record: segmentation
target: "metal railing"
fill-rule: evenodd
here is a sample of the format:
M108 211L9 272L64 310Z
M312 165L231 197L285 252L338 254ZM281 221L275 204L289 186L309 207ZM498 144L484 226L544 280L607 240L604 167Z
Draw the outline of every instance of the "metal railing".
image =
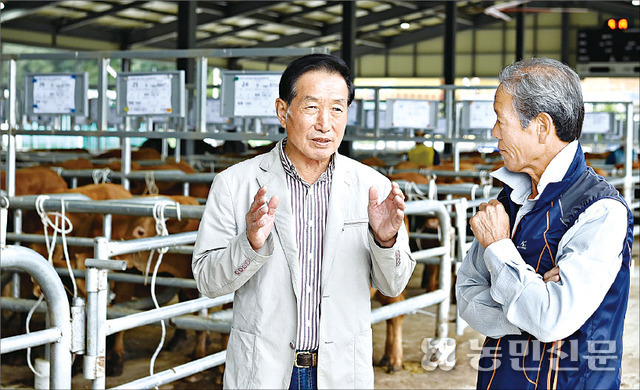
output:
M62 282L50 264L38 253L30 249L17 246L8 246L0 249L2 260L0 267L7 269L18 269L29 273L40 286L45 298L49 304L49 309L48 313L51 324L47 329L26 334L3 338L0 344L0 353L2 354L41 345L50 344L50 356L51 360L50 371L50 389L71 389L71 366L72 362L71 351L72 338L71 329L71 314L66 294Z

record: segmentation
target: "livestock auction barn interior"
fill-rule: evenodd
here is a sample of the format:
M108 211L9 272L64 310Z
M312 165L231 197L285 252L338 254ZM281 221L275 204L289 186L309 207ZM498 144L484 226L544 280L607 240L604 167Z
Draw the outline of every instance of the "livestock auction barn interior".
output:
M233 293L212 299L199 294L190 263L198 229L213 178L232 165L270 151L286 134L274 110L280 76L292 59L311 53L338 54L350 68L355 91L339 153L368 165L398 184L404 194L411 252L417 264L403 294L391 301L380 294L370 294L375 388L438 389L475 389L484 337L459 316L455 293L456 276L474 238L468 222L482 204L497 197L503 185L489 173L505 165L492 130L497 122L493 104L500 70L520 58L549 57L569 65L579 74L584 98L584 123L580 140L588 164L624 197L634 218L628 306L624 323L621 389L640 389L639 297L640 169L638 161L640 109L640 1L122 1L0 1L1 250L2 292L0 388L177 388L221 388L227 345L233 317Z

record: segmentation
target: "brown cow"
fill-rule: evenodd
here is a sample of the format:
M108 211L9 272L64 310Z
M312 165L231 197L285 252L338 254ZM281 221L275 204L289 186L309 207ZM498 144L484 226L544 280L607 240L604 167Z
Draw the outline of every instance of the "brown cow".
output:
M127 240L155 236L155 220L151 217L137 217L118 215L113 214L111 240ZM131 193L119 185L111 183L87 185L66 192L83 194L94 200L127 199L132 198ZM67 215L74 225L73 236L94 237L103 235L102 224L103 216L99 214L71 214ZM193 278L191 271L191 260L189 255L168 253L164 255L158 272L182 278ZM122 375L124 362L124 333L120 332L112 337L108 352L107 375L112 376ZM115 303L125 302L131 299L137 292L148 293L148 288L136 289L136 285L129 283L112 283L112 290L116 295ZM149 252L133 253L117 257L127 261L128 272L145 272ZM76 248L70 247L70 255L72 267L76 269L85 269L84 260L93 255L93 248ZM174 233L197 230L199 221L186 219L181 221L169 220L167 224L168 233ZM206 333L198 332L196 345L193 353L195 357L204 357L206 353ZM177 348L184 337L184 332L176 331L172 340L168 343L168 349ZM198 205L196 198L180 196L172 196L173 200L185 205ZM62 255L62 250L58 248L54 256L54 266L67 267ZM197 291L180 291L180 300L194 299L198 297ZM86 296L85 281L77 278L77 284L80 295Z
M140 148L137 150L132 150L131 155L132 160L161 160L162 156L157 150L150 148ZM95 157L99 159L112 158L116 158L120 159L122 156L122 149L112 149Z
M15 195L18 196L24 195L45 194L62 192L68 188L67 184L64 179L53 170L47 167L36 166L16 170L15 179ZM0 171L0 187L6 190L6 175L5 171Z
M77 158L60 162L56 162L46 165L58 167L65 169L77 170L84 169L91 169L94 167L92 162L86 158Z
M128 199L134 197L131 193L118 184L110 183L104 183L102 184L92 184L71 189L66 190L65 193L72 193L81 194L93 200ZM73 225L73 229L70 235L77 237L96 237L103 236L103 216L100 214L76 213L66 213L67 217ZM84 262L85 258L93 256L93 248L69 246L69 255L72 268L83 270L85 269ZM124 230L123 226L126 226L126 216L113 215L112 224L112 239L120 239L124 234ZM53 259L54 266L59 267L66 267L66 261L64 260L62 246L58 245L54 254ZM76 279L78 289L80 295L86 296L85 282L84 279ZM37 245L32 248L42 254L46 257L48 255L41 253L44 249L42 245ZM53 216L48 218L52 220Z
M193 278L191 267L191 255L168 253L163 255L157 274L167 274L175 277L189 279ZM151 217L128 217L122 239L127 240L151 237L156 235L155 219ZM114 335L113 346L108 352L107 363L107 375L118 376L123 373L125 347L124 342L124 331ZM147 262L149 258L149 251L117 256L118 259L126 260L128 269L144 274L147 270ZM169 219L166 223L167 229L170 234L198 230L199 220L188 219L180 220ZM115 303L129 301L134 295L134 285L127 283L119 283L114 290L116 294ZM194 359L206 356L207 332L196 332L196 342L192 355ZM174 350L178 348L180 343L186 338L186 333L179 329L174 332L174 337L167 345L167 349ZM200 205L196 198L177 195L166 197L183 205ZM184 301L198 298L198 290L181 290L179 294L180 301ZM154 261L150 266L149 272L153 271L158 258L157 254L153 257Z
M360 161L362 163L369 166L376 167L386 167L387 164L381 159L379 157L375 156L371 156Z
M194 168L184 161L177 162L172 158L168 158L165 164L149 166L143 166L138 170L149 171L172 170L178 170L189 174L196 173ZM155 183L159 194L164 195L181 195L183 192L183 183L178 182L159 181ZM200 183L191 183L190 185L189 192L192 197L201 198L207 198L210 187L210 184ZM147 189L146 183L139 181L132 181L132 193L139 194L144 194Z

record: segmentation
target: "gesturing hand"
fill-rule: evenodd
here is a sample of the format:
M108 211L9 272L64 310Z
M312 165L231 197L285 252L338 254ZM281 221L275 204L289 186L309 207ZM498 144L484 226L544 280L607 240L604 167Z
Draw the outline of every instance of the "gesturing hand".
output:
M478 212L471 218L469 222L476 239L483 248L487 248L489 245L502 239L510 237L510 224L509 217L505 210L503 205L496 199L492 199L487 203L480 204Z
M266 187L262 186L256 194L248 212L245 217L248 240L254 250L262 248L273 227L275 217L275 213L279 203L279 198L276 194L271 198L267 205L266 192Z
M388 196L382 203L378 204L378 192L376 187L370 187L369 192L369 201L368 210L369 222L376 240L382 247L390 247L394 245L397 232L403 224L405 207L404 196L400 190L397 183L392 183L392 188Z

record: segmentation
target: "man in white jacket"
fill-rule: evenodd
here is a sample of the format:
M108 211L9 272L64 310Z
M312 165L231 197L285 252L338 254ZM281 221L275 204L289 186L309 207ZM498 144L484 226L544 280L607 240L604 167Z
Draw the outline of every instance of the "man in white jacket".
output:
M373 285L386 295L394 297L403 291L416 264L410 254L407 231L404 227L404 198L398 186L370 168L337 153L346 128L347 111L355 93L349 70L341 58L324 54L312 54L294 60L283 73L275 106L277 115L288 136L271 151L231 167L214 178L195 244L192 268L199 290L212 298L235 291L233 321L227 353L224 386L228 388L373 388L373 377L369 286Z

